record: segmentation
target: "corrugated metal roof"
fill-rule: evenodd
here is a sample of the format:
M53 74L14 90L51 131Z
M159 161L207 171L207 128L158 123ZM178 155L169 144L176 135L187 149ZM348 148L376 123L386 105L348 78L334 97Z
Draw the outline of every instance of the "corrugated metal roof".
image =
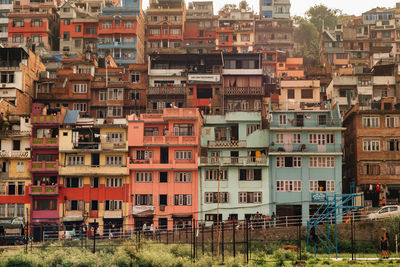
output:
M79 114L79 111L77 110L68 110L64 119L64 124L76 124Z

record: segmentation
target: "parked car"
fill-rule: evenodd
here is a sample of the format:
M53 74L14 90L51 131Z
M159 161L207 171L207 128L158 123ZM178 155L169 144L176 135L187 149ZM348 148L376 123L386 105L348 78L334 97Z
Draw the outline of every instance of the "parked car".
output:
M400 206L396 205L389 205L381 208L377 211L370 214L368 216L369 219L377 219L389 217L394 216L400 216Z

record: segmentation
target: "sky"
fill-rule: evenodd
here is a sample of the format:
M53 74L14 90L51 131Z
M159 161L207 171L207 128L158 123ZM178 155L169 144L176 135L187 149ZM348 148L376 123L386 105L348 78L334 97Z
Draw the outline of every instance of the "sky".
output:
M341 9L344 13L352 15L360 15L362 13L378 6L381 7L395 7L396 2L400 2L400 0L291 0L291 15L294 16L294 15L303 16L305 12L308 8L317 4L323 4L331 8ZM241 0L214 0L214 14L225 4L238 4ZM259 0L246 0L256 13L259 13ZM143 0L143 9L145 10L148 6L149 0ZM186 4L191 1L186 0Z

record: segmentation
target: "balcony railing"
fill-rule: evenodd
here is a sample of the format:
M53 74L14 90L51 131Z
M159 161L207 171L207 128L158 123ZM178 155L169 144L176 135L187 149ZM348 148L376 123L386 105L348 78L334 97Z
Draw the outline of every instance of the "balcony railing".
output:
M127 150L127 143L125 142L119 142L115 143L109 142L103 142L105 143L101 143L101 148L104 150Z
M33 172L43 172L52 171L50 172L58 171L58 160L56 161L48 161L50 162L42 161L30 161L30 171Z
M60 165L59 172L60 175L105 175L109 176L110 175L128 175L128 169L126 164L122 165Z
M149 145L154 144L152 145L161 144L177 144L175 145L182 144L193 145L197 145L197 137L195 136L144 136L143 143Z
M224 94L227 95L264 95L264 88L262 87L225 87L224 90Z
M184 95L185 93L185 87L179 86L164 86L160 87L149 87L147 93L149 95Z
M226 140L224 141L208 141L208 147L211 148L235 148L246 147L247 145L247 144L246 140Z
M30 151L2 151L4 152L0 152L0 158L26 158L30 158Z
M31 146L43 146L58 147L58 138L50 138L44 137L42 138L31 138Z
M259 157L207 157L201 157L200 160L200 164L203 165L213 165L234 166L253 166L268 165L268 158L261 156Z
M0 131L0 137L20 137L29 136L31 135L31 131L27 131L11 130L6 130L4 131Z
M32 115L31 118L31 123L34 124L58 124L60 120L60 116L59 114L55 114L53 115Z
M29 195L58 195L59 193L58 189L58 185L41 185L37 186L31 185L29 187Z

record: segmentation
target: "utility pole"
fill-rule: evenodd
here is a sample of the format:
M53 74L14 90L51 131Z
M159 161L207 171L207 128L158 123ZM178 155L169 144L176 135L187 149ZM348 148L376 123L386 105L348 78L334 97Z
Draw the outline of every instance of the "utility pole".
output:
M219 228L220 226L219 217L219 213L220 195L220 185L221 167L221 163L219 158L218 180L218 185L217 202L217 257L219 257L219 252L220 236L220 232Z

